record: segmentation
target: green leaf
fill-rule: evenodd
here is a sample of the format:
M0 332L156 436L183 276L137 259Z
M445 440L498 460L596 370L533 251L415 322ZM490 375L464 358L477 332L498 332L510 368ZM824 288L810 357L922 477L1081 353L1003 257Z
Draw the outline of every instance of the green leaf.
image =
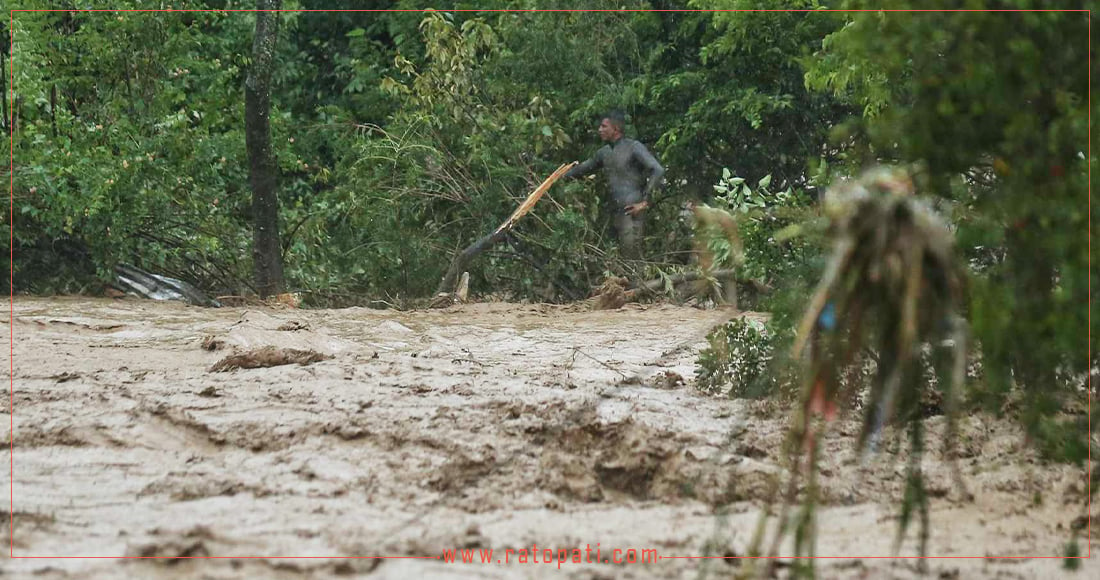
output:
M356 28L346 33L345 37L352 38L361 37L365 35L365 30L362 28Z
M722 178L725 180L729 180L731 177L731 173L729 169L727 168L723 168L722 173Z
M761 188L767 188L770 184L772 178L771 174L768 174L759 181L758 186Z
M548 125L543 125L541 129L542 134L545 136L549 137L553 135L553 133L551 129Z

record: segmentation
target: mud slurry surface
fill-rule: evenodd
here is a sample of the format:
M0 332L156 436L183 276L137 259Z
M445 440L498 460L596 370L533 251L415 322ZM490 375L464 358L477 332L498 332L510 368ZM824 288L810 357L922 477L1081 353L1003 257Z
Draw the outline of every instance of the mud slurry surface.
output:
M591 312L551 306L484 304L434 311L204 309L142 300L18 299L14 303L13 543L16 556L222 556L226 559L6 559L0 571L17 578L221 578L474 577L667 578L730 577L741 561L664 559L648 564L449 564L436 559L347 559L351 556L438 556L446 549L494 549L494 561L508 549L594 549L656 549L661 556L743 555L774 474L781 473L779 452L787 417L769 404L704 397L691 388L693 361L707 330L728 314L666 305ZM924 460L933 496L931 554L941 556L1051 556L1060 554L1084 510L1086 480L1082 468L1042 464L1029 454L1013 425L977 415L962 420L962 468L975 501L957 501L938 448L942 419L929 419L933 449ZM891 554L905 457L888 451L862 467L852 451L856 426L843 423L826 443L818 555L881 556ZM931 577L984 578L1062 577L1061 560L930 560ZM821 561L819 571L824 578L907 578L917 576L915 560L842 559ZM210 372L219 360L268 348L315 353L294 364ZM1099 570L1094 556L1077 574L1084 579ZM915 528L901 552L915 551Z

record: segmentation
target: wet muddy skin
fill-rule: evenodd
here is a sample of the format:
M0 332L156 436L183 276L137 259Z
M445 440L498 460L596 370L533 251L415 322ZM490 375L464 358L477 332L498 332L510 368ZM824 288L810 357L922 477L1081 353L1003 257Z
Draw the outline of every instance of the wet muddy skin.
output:
M19 298L14 301L13 347L13 473L1 476L14 502L14 549L16 556L228 556L218 560L5 559L0 566L6 577L61 578L515 578L696 578L704 566L710 577L727 577L740 567L739 561L663 559L653 564L449 564L433 559L346 559L350 556L439 556L443 549L551 547L655 548L664 556L744 554L772 476L782 471L778 453L788 418L777 404L706 397L692 389L693 363L707 330L730 313L656 304L593 312L547 305L473 304L422 312L190 307L182 304L125 299ZM939 452L942 417L929 419L930 450L924 462L933 496L930 554L946 556L1059 555L1085 505L1084 469L1040 463L1028 451L1013 424L975 415L960 424L963 471L975 501L953 499L949 472ZM853 451L855 425L843 421L825 443L818 555L890 556L905 456L887 451L862 468ZM932 578L1062 578L1061 560L930 560ZM919 578L914 560L838 559L819 563L823 578ZM225 357L265 348L322 354L283 365L210 372ZM1099 569L1094 558L1076 576L1089 577ZM916 525L900 552L916 550Z

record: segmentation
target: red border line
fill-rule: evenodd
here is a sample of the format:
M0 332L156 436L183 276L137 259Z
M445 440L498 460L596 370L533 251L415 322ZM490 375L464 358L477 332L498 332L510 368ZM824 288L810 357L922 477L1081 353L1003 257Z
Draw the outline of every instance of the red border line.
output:
M9 9L10 106L8 123L9 135L9 358L10 365L9 436L10 491L9 518L9 546L11 559L305 559L443 559L439 556L114 556L15 556L14 551L14 269L14 102L15 97L14 74L14 12L113 12L196 13L262 12L254 9L193 9L179 10L165 9ZM445 12L520 13L543 12L596 12L617 13L640 12L791 12L800 13L823 12L901 12L905 13L1042 12L1086 13L1088 18L1088 160L1088 337L1088 382L1089 434L1092 432L1091 311L1092 290L1091 241L1091 108L1091 53L1091 9L860 9L856 10L836 9L620 9L454 9ZM1085 556L788 556L659 556L659 559L964 559L1091 559L1092 538L1091 534L1092 504L1091 474L1086 472L1088 491L1088 550ZM280 9L271 12L319 13L326 12L426 12L432 9L366 9L302 10ZM1092 443L1089 435L1089 463L1091 469L1098 469L1092 462Z

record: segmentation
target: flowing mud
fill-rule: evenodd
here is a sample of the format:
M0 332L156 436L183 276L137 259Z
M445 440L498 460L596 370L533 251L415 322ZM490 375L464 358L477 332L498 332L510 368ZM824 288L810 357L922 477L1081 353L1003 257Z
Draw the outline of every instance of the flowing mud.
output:
M6 559L0 563L0 576L42 578L513 578L728 578L745 567L745 560L671 558L675 556L743 555L781 462L778 452L788 418L774 404L705 397L692 389L693 363L706 331L729 314L667 305L591 311L540 305L476 304L435 311L207 309L139 300L18 298L14 303L13 457L12 490L15 556L146 556L152 559ZM1038 462L1010 422L970 415L960 424L963 473L974 500L960 501L940 452L942 417L928 419L931 447L924 460L932 496L930 553L976 558L928 560L932 578L1055 578L1068 574L1057 557L1085 512L1086 484L1083 468ZM842 422L825 444L817 554L843 557L818 562L822 578L915 578L918 561L868 558L892 555L905 457L889 448L864 466L852 452L856 425ZM598 548L602 551L655 549L663 557L653 564L543 563L545 549ZM460 548L511 557L513 563L444 563L442 551ZM539 562L516 563L520 551L539 545ZM905 556L916 552L915 525L900 549ZM1094 556L1076 576L1093 578L1099 569ZM420 556L424 559L366 559L352 556Z

